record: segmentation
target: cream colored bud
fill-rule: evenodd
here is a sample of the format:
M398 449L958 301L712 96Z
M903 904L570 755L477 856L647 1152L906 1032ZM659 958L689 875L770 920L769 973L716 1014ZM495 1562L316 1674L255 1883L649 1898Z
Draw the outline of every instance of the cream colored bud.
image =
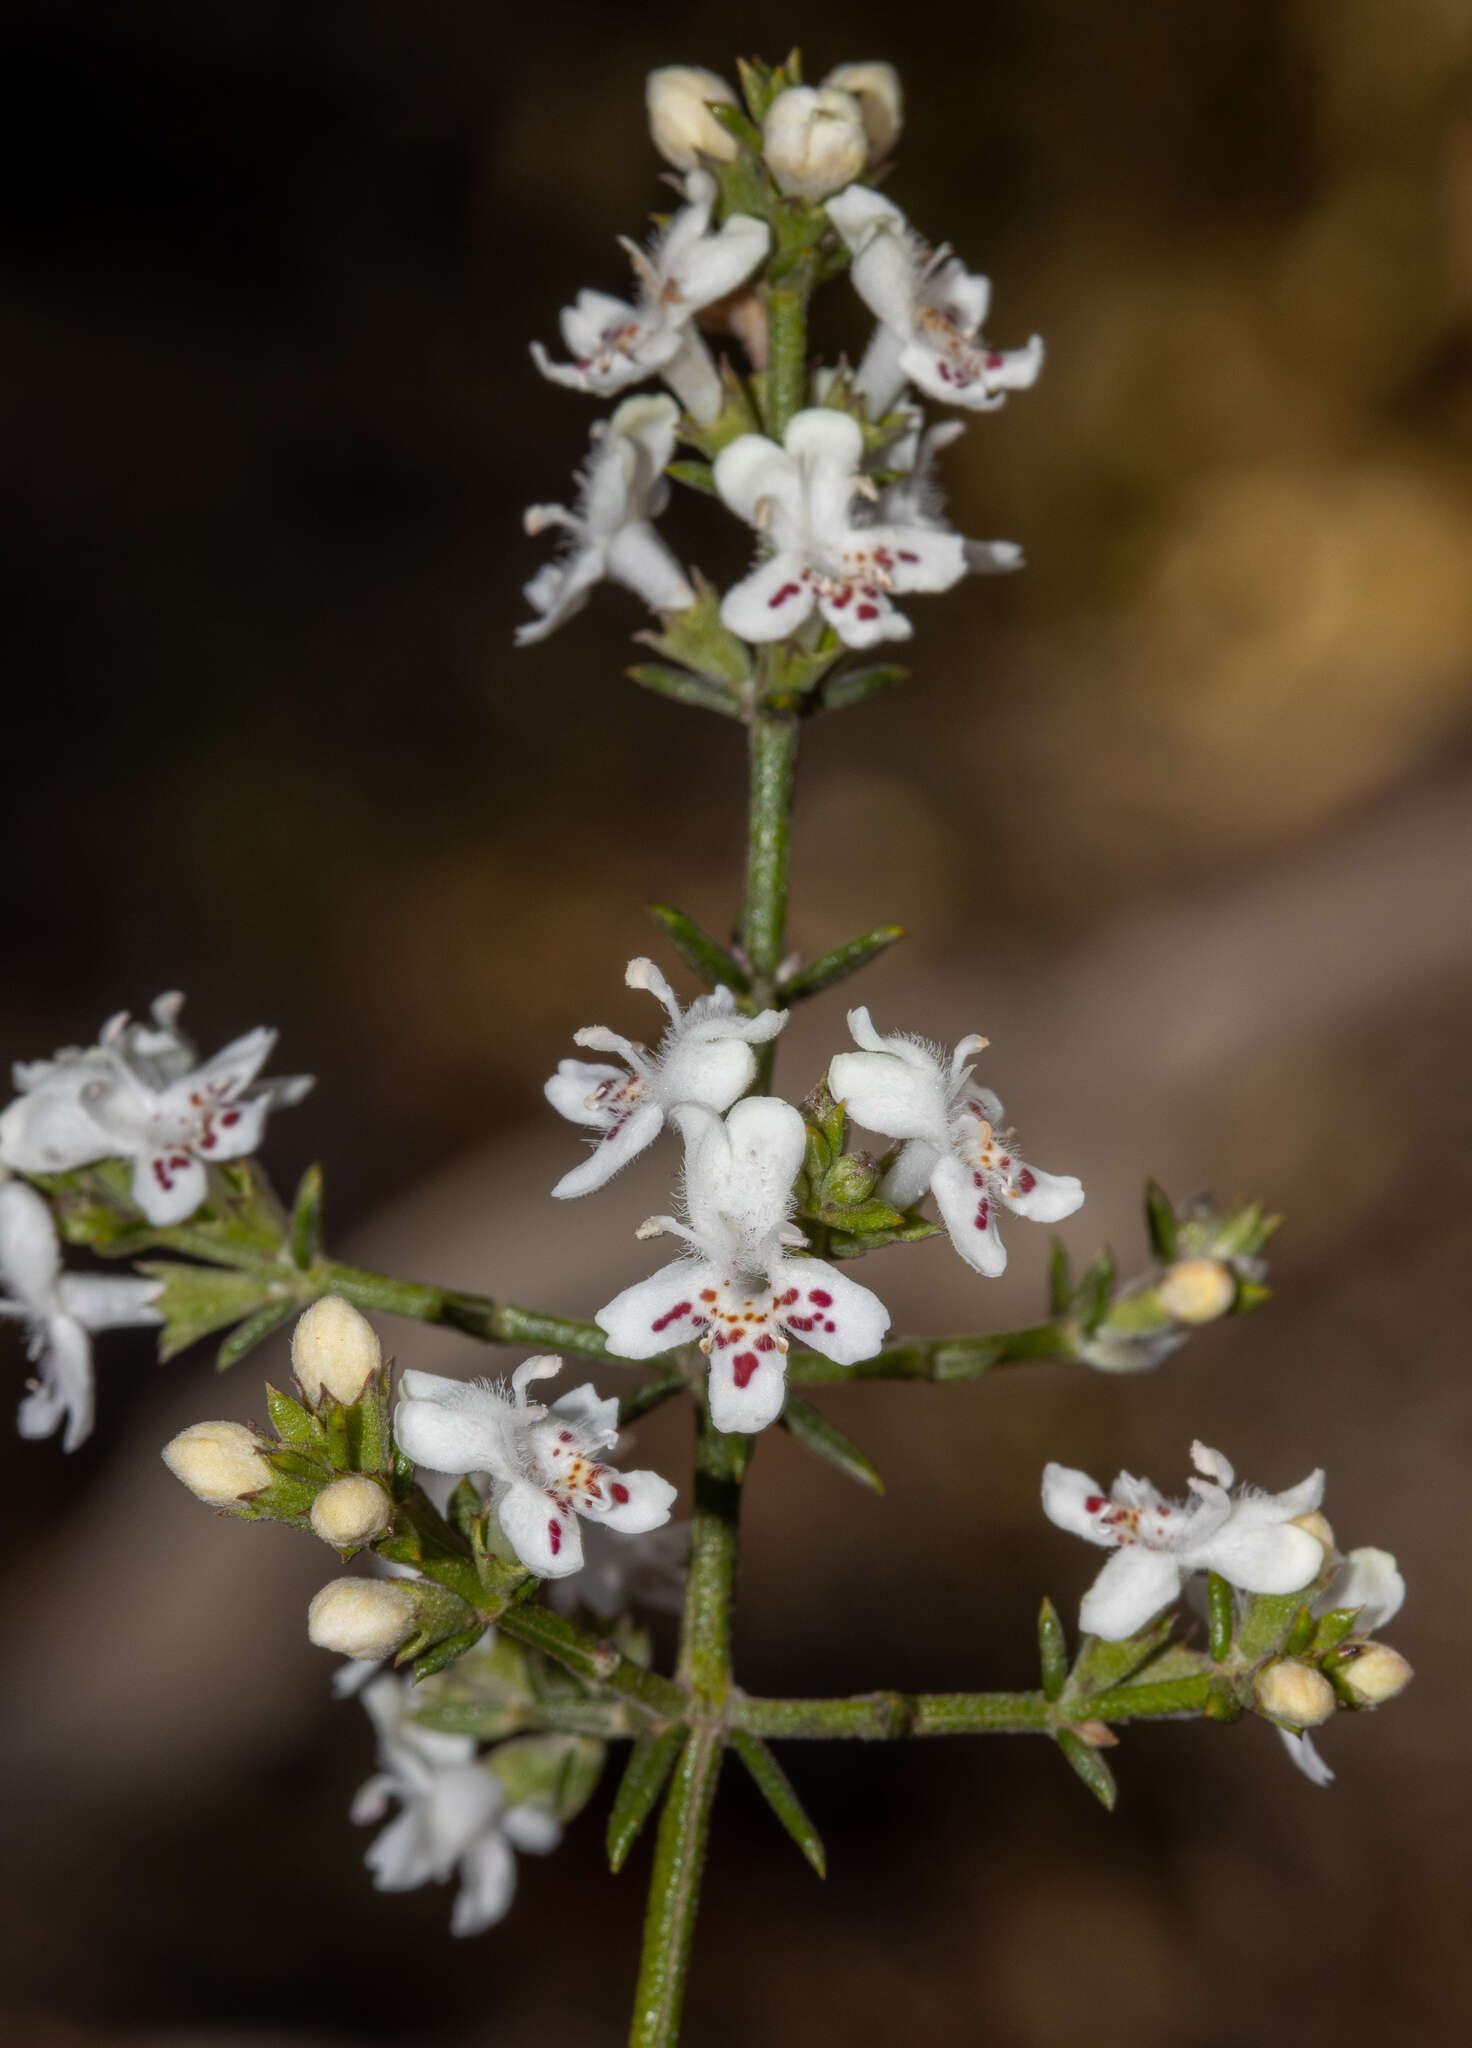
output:
M1390 1646L1371 1640L1337 1665L1337 1674L1342 1684L1355 1699L1366 1705L1377 1705L1398 1695L1415 1675L1407 1660Z
M361 1475L349 1475L335 1480L316 1495L310 1511L311 1527L322 1539L338 1549L350 1549L371 1541L386 1529L392 1517L392 1504L385 1490L374 1479Z
M734 162L739 152L737 141L710 112L710 102L737 107L735 91L718 75L701 67L669 66L650 71L646 83L646 102L651 138L663 159L684 172L696 168L701 158L722 162Z
M186 1428L165 1446L161 1456L171 1472L198 1498L211 1506L230 1507L272 1483L272 1472L262 1453L262 1442L249 1427L234 1421L203 1421Z
M867 161L868 145L859 104L852 94L830 88L793 87L780 92L769 107L763 127L763 157L782 192L811 200L823 199L846 187L860 175Z
M1318 1670L1296 1659L1286 1658L1270 1664L1257 1677L1255 1688L1257 1702L1265 1713L1294 1728L1315 1727L1330 1719L1335 1711L1336 1704L1331 1684Z
M1206 1324L1226 1313L1236 1298L1237 1282L1232 1270L1220 1261L1206 1258L1193 1258L1180 1261L1171 1266L1157 1285L1156 1294L1161 1306L1177 1321L1192 1325Z
M396 1651L414 1632L419 1617L415 1594L407 1585L395 1581L348 1577L328 1582L311 1601L308 1613L308 1635L314 1645L357 1660L378 1660Z
M903 97L900 77L894 66L885 61L845 63L831 71L823 81L824 87L841 90L853 96L858 103L867 139L869 162L876 162L888 156L897 141L903 127Z
M1324 1549L1326 1563L1331 1562L1335 1554L1335 1540L1333 1530L1321 1510L1315 1510L1296 1518L1292 1524L1315 1537Z
M369 1321L349 1302L337 1295L326 1295L311 1306L297 1322L292 1339L292 1365L303 1394L315 1406L325 1395L348 1405L357 1400L382 1360L381 1344Z

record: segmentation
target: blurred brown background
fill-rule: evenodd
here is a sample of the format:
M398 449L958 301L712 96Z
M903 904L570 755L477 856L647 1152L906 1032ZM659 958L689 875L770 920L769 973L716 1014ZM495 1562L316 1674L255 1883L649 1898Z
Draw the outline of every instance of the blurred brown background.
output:
M1140 1183L1257 1194L1287 1212L1267 1314L1205 1335L1154 1378L1112 1381L1047 1366L967 1388L857 1390L824 1398L890 1476L883 1503L764 1439L751 1497L739 1666L753 1689L1029 1684L1038 1597L1075 1602L1092 1560L1036 1510L1045 1457L1179 1482L1196 1433L1274 1488L1323 1461L1339 1536L1396 1550L1412 1596L1392 1634L1421 1674L1404 1701L1331 1728L1332 1792L1299 1780L1262 1724L1129 1733L1111 1821L1041 1743L788 1752L834 1869L820 1888L734 1776L724 1791L687 2027L691 2043L1189 2044L1445 2043L1468 2021L1465 1605L1467 1005L1472 993L1472 10L1464 0L1238 0L1111 10L1070 0L936 12L651 5L618 22L570 0L518 11L441 4L46 5L5 10L0 357L10 630L0 1052L32 1057L177 984L207 1046L263 1019L283 1027L279 1067L324 1079L270 1137L282 1181L322 1157L336 1242L406 1272L587 1312L646 1263L627 1233L666 1194L667 1150L571 1214L543 1199L578 1143L540 1104L540 1080L582 1021L650 1028L618 970L652 941L640 905L667 896L719 928L735 900L735 733L619 680L634 605L612 591L547 647L512 656L520 584L543 556L517 527L522 504L564 494L595 407L538 381L525 352L579 285L624 288L614 237L661 202L640 108L645 68L803 42L815 75L844 57L892 57L911 94L896 198L997 282L996 340L1048 337L1045 379L952 451L956 522L1025 544L1028 573L915 605L914 681L892 698L814 729L805 757L793 941L814 951L886 917L914 934L865 984L882 1026L990 1033L986 1068L1039 1160L1091 1189L1067 1242L1141 1259ZM211 1519L165 1477L156 1446L191 1418L259 1412L262 1355L219 1384L203 1351L161 1373L121 1339L103 1345L99 1434L79 1456L4 1439L2 2029L23 2044L617 2043L622 2037L648 1850L617 1882L600 1873L603 1796L496 1933L451 1945L446 1894L374 1895L344 1809L371 1762L365 1718L331 1702L301 1611L333 1561L298 1536ZM1002 1326L1038 1312L1045 1234L1014 1224L1007 1280L980 1283L939 1242L866 1271L907 1329ZM842 1034L833 998L788 1033L786 1079L799 1094ZM676 544L719 576L744 555L706 506L681 504ZM468 1343L398 1329L401 1356L474 1369ZM668 1410L644 1432L647 1460L678 1468L686 1425ZM866 323L838 290L825 345L858 345Z

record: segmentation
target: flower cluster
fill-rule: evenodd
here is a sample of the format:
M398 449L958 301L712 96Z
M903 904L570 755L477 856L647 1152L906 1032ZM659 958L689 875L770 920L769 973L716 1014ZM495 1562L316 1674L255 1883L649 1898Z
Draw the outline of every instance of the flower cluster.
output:
M678 438L712 460L707 485L759 538L760 562L720 603L725 629L754 648L826 627L840 646L859 650L912 632L894 598L948 590L967 574L1020 567L1013 543L968 541L946 525L934 458L961 430L959 421L928 426L909 388L926 400L971 411L991 410L1037 379L1043 344L997 352L982 337L990 286L945 250L931 252L891 201L859 181L886 161L903 124L900 81L889 64L841 64L817 87L783 85L751 125L724 79L695 67L667 67L650 75L647 100L654 144L678 172L683 203L644 249L625 239L637 286L632 300L584 289L560 315L567 362L532 344L534 363L551 382L604 399L657 376L675 396L627 402L597 427L576 510L538 505L526 512L526 530L566 529L568 549L525 586L538 618L517 632L519 645L539 640L578 610L601 578L621 582L664 618L689 611L698 603L692 583L653 528L667 495L664 477ZM803 244L832 263L847 260L856 294L877 323L855 373L819 367L778 435L758 431L751 393L728 361L718 365L705 335L720 330L743 343L752 373L769 371L769 314L760 284L768 257Z

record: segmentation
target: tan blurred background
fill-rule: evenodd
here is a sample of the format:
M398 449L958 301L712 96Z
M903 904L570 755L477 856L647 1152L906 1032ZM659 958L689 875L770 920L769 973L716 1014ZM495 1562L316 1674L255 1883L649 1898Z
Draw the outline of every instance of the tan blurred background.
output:
M507 19L463 4L32 5L6 9L0 402L11 590L1 1052L32 1057L177 983L207 1045L263 1019L322 1084L270 1137L282 1183L321 1156L337 1244L400 1271L586 1312L648 1262L628 1233L666 1195L667 1151L571 1214L544 1198L578 1141L540 1106L540 1081L582 1021L648 1029L618 970L653 939L640 905L664 896L720 929L735 901L735 732L620 681L634 605L613 592L548 646L512 657L519 586L541 557L516 524L522 504L563 494L595 408L536 379L525 352L579 285L623 288L615 236L661 202L640 112L645 68L803 42L811 67L885 54L905 71L911 118L894 196L996 282L995 339L1048 338L1045 378L951 453L957 523L1024 543L1028 573L917 604L911 685L805 743L793 942L813 952L883 918L914 935L864 985L883 1026L991 1035L987 1067L1036 1158L1090 1188L1067 1242L1141 1261L1140 1184L1260 1196L1287 1214L1267 1313L1207 1334L1152 1379L1108 1380L1045 1366L966 1388L853 1390L823 1397L890 1477L883 1503L764 1439L752 1482L738 1657L752 1689L1030 1684L1037 1599L1076 1602L1091 1560L1036 1510L1045 1458L1178 1480L1197 1433L1274 1488L1323 1461L1340 1537L1396 1550L1412 1586L1395 1638L1421 1674L1405 1700L1325 1735L1338 1786L1315 1792L1260 1725L1139 1729L1116 1752L1123 1800L1110 1820L1040 1743L788 1752L834 1870L821 1888L735 1779L724 1790L687 2032L698 2048L805 2042L1312 2048L1462 2039L1472 2005L1464 1748L1469 1138L1465 1019L1472 981L1472 9L1465 0L1239 0L1107 10L1069 0L934 13L652 5L619 22L564 0ZM29 2047L621 2041L648 1851L616 1882L599 1871L604 1795L496 1933L452 1946L446 1894L374 1895L344 1809L371 1762L364 1716L331 1702L301 1611L332 1562L302 1538L210 1518L165 1477L156 1447L188 1419L259 1413L262 1354L221 1384L203 1350L160 1373L118 1340L102 1352L100 1431L80 1455L4 1440L1 2031ZM987 1286L936 1243L865 1269L907 1330L999 1327L1039 1313L1045 1234L1015 1224L1007 1280ZM788 1033L785 1078L800 1094L842 1033L834 997ZM683 504L676 543L715 576L743 560L709 507ZM409 1329L390 1337L416 1364L476 1368L473 1346ZM821 330L829 352L861 343L865 324L842 289ZM640 1448L675 1471L687 1425L666 1410Z

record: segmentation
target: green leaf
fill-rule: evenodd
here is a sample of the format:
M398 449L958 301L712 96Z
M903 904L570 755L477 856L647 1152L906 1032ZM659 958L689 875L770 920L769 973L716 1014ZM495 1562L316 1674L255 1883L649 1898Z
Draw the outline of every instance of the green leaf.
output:
M533 1804L553 1812L564 1825L577 1815L596 1789L606 1756L606 1744L592 1737L547 1731L518 1737L502 1743L485 1762L502 1784L509 1806Z
M1164 1263L1172 1263L1177 1259L1178 1227L1175 1209L1169 1198L1157 1183L1152 1180L1146 1184L1145 1199L1146 1220L1151 1244L1156 1256Z
M697 593L696 604L665 618L661 631L646 630L634 636L640 643L649 646L664 659L739 694L752 681L752 660L746 645L726 628L720 618L721 593L697 572L691 574Z
M302 1176L294 1200L290 1225L290 1247L293 1260L300 1270L308 1270L321 1255L323 1247L323 1177L320 1165L312 1165Z
M677 1725L658 1735L643 1735L635 1741L609 1816L606 1839L610 1868L616 1874L624 1865L652 1808L659 1799L685 1741L687 1730Z
M320 1421L296 1399L279 1391L267 1383L265 1390L268 1416L278 1437L283 1443L309 1450L325 1449L326 1433Z
M731 954L683 912L661 903L647 905L649 913L663 928L680 957L709 988L724 984L740 996L749 993L750 977Z
M1263 1284L1249 1280L1239 1280L1236 1296L1229 1312L1233 1314L1247 1313L1271 1300L1273 1289Z
M271 1283L265 1274L167 1260L141 1261L138 1271L163 1284L155 1305L165 1320L159 1343L160 1362L167 1362L202 1337L254 1315L269 1300ZM289 1302L271 1304L285 1315L296 1304Z
M780 1421L782 1427L805 1449L833 1465L851 1479L877 1493L885 1492L882 1476L868 1458L826 1417L800 1397L789 1393Z
M216 1358L216 1370L223 1371L230 1369L295 1313L300 1304L295 1299L268 1303L240 1324L220 1345Z
M825 1079L819 1082L804 1100L803 1111L810 1128L815 1128L828 1148L828 1163L843 1150L847 1131L847 1117L843 1105L834 1098Z
M652 665L642 664L631 667L624 672L640 686L683 704L712 711L727 717L735 718L741 716L741 707L723 686L706 681L684 670Z
M1253 1595L1245 1601L1237 1636L1238 1652L1244 1659L1253 1660L1282 1649L1299 1624L1300 1614L1306 1607L1305 1592L1313 1592L1310 1588L1285 1595Z
M1332 1610L1318 1618L1317 1625L1312 1641L1312 1653L1317 1656L1337 1647L1340 1642L1354 1630L1360 1612L1358 1608Z
M820 1838L783 1769L766 1743L746 1730L732 1730L729 1741L745 1765L774 1815L820 1877L826 1877L826 1855Z
M749 60L737 57L738 78L752 124L759 131L772 101L780 87L777 83L777 74L772 67L757 59ZM755 142L760 143L759 132Z
M1071 1729L1063 1729L1057 1735L1058 1746L1076 1774L1108 1811L1113 1812L1117 1799L1117 1788L1111 1768L1101 1753Z
M1219 1574L1211 1571L1207 1578L1208 1635L1209 1650L1214 1663L1224 1663L1230 1654L1235 1623L1235 1604L1232 1586Z
M797 971L778 987L778 1000L790 1004L826 990L854 973L906 935L904 928L895 924L875 928L838 947Z
M1051 1600L1045 1597L1040 1608L1038 1623L1038 1635L1042 1685L1045 1698L1051 1702L1060 1698L1068 1671L1068 1659L1066 1639L1062 1623Z
M474 1543L470 1527L482 1511L482 1502L478 1491L467 1476L461 1478L452 1493L447 1508L447 1518L465 1539L467 1543Z
M834 711L852 707L885 690L893 687L905 680L909 672L904 667L885 665L856 670L841 671L826 678L816 693L816 700L824 711Z
M441 1672L474 1647L484 1633L487 1623L478 1621L463 1630L443 1638L412 1660L411 1677L416 1684Z
M1075 1297L1075 1311L1082 1321L1086 1332L1091 1334L1103 1317L1110 1304L1116 1277L1116 1266L1112 1255L1106 1248L1084 1269Z
M865 1201L849 1203L821 1202L816 1212L818 1220L828 1227L841 1230L855 1236L872 1236L882 1233L897 1233L905 1227L905 1217L890 1205L875 1197Z
M1146 1629L1127 1639L1114 1642L1086 1635L1079 1649L1066 1691L1069 1700L1085 1705L1090 1696L1122 1685L1163 1648L1171 1635L1175 1620L1175 1613L1168 1613Z
M671 478L710 496L717 496L712 464L708 462L682 459L666 464L665 474Z

